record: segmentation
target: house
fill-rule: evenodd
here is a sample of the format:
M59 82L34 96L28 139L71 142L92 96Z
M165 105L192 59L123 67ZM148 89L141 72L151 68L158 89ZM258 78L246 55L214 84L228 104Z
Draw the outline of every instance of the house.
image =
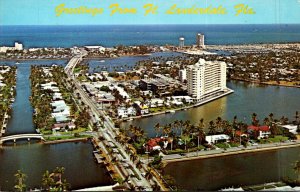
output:
M125 108L127 107L121 107L117 109L118 117L123 118L124 118L131 116L135 116L136 114L136 109L133 107Z
M61 123L70 121L70 120L67 116L61 115L57 116L54 117L57 123Z
M290 133L297 134L297 125L282 125L283 128L288 130Z
M149 140L146 144L146 150L149 151L157 150L161 150L161 148L159 144L159 142L163 139L159 138L153 138Z
M133 106L135 107L137 114L142 115L148 114L149 112L149 107L147 105L143 104L139 101L135 101Z
M164 104L164 100L163 99L153 98L155 99L151 99L150 104L151 109L153 107L162 107Z
M254 137L259 139L264 138L265 138L269 137L270 133L271 135L270 128L269 126L257 126L249 125L247 129L249 134Z
M221 142L228 142L230 138L228 135L222 134L218 134L220 135L210 135L205 137L205 139L208 143L209 144L215 144Z
M76 125L72 122L68 122L70 123L55 123L52 128L53 130L57 130L57 131L62 129L66 129L68 128L69 130L77 128L76 127Z

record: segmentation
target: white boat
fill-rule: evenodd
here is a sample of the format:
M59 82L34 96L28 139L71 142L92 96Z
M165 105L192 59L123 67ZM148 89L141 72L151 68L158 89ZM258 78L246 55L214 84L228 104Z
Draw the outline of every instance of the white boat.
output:
M21 63L17 62L15 64L17 65Z
M98 62L104 63L105 61L106 60L101 60Z

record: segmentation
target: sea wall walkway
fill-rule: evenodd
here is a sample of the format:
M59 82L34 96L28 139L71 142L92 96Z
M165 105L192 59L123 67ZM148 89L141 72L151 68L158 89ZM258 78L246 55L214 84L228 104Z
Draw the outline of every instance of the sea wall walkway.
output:
M187 153L183 156L179 154L177 154L167 155L163 156L163 162L166 164L174 162L185 161L198 159L202 159L218 157L248 153L262 152L265 151L275 150L294 147L300 147L300 140L295 140L297 141L291 141L278 143L260 144L256 146L250 146L246 148L244 147L238 147L228 148L227 150L221 149L216 150L202 151Z

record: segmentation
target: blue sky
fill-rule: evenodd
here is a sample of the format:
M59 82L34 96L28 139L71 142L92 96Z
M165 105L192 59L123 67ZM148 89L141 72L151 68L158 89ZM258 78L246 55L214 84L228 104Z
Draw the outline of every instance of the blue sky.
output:
M0 25L72 25L113 24L279 24L300 23L300 0L0 0ZM194 5L197 7L206 7L210 5L213 7L217 7L221 5L227 9L228 14L224 15L166 15L165 11L174 4L177 4L177 7L188 8ZM104 14L94 16L81 14L82 15L70 15L64 14L59 17L55 16L55 7L64 2L65 7L74 8L84 6L91 8L104 8ZM129 14L125 15L117 14L110 16L109 4L118 3L122 7L136 7L139 13L132 15ZM244 3L255 10L256 14L252 15L246 15L234 16L235 12L234 5ZM144 16L143 4L152 3L158 6L158 15Z

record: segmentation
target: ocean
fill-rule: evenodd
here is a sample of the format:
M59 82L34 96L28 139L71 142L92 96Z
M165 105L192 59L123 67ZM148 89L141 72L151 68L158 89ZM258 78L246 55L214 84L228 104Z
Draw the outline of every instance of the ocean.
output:
M0 46L13 46L15 41L22 43L25 48L42 47L62 47L66 48L75 46L100 45L107 47L112 47L118 45L177 45L179 37L185 37L185 45L191 45L196 43L196 34L201 33L205 35L205 44L211 45L242 44L267 43L283 43L300 42L300 24L290 25L291 24L280 25L103 25L69 26L0 26Z

